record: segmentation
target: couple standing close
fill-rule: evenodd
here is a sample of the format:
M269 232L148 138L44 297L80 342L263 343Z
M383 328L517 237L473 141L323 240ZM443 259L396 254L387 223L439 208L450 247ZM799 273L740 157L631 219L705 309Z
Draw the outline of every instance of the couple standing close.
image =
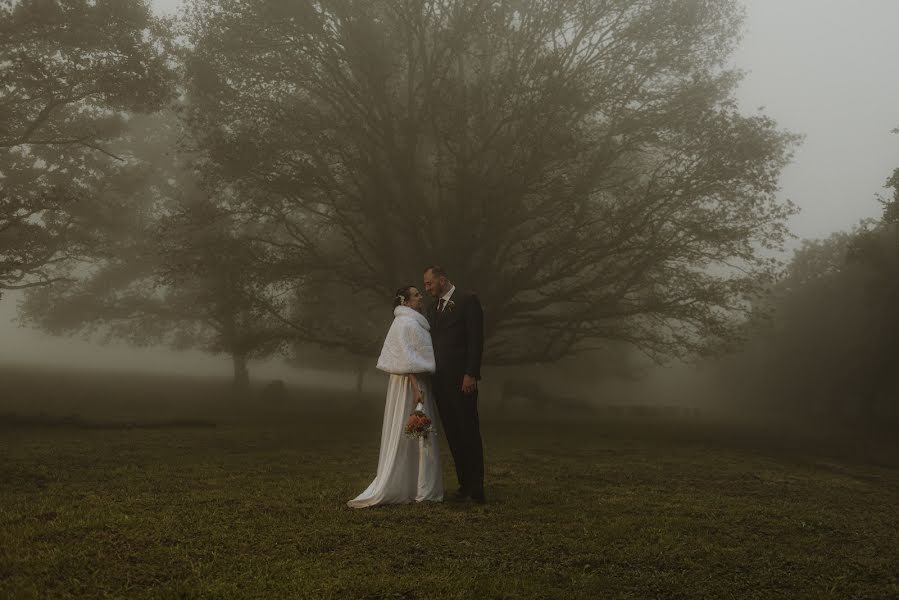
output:
M404 437L403 428L411 411L421 402L425 413L433 420L435 403L454 463L459 487L454 499L485 503L483 453L477 406L478 385L483 347L483 310L475 294L457 290L441 267L433 266L424 271L424 290L437 300L423 315L424 300L421 293L413 286L400 287L394 300L394 320L388 332L377 365L378 369L390 373L376 478L363 493L347 503L352 509L387 504L443 500L444 493L438 441L433 434L420 441Z

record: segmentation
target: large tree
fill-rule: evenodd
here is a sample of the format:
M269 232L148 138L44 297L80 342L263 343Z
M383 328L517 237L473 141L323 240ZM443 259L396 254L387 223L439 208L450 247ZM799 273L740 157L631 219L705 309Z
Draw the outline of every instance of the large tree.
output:
M746 310L746 297L770 280L777 266L765 251L780 247L793 206L775 198L778 177L796 140L763 115L742 115L733 97L741 75L726 65L739 36L742 14L736 0L495 0L353 0L281 1L194 0L184 24L192 49L187 63L193 127L207 133L203 145L220 168L215 178L253 201L239 206L274 224L269 242L302 265L307 282L341 286L345 293L334 294L332 315L366 315L389 301L397 284L417 279L426 263L440 262L461 285L478 290L484 304L488 362L503 364L552 360L614 340L630 342L658 359L700 352L737 334L734 316ZM320 322L316 332L297 310L283 318L300 335L359 348L359 329Z
M0 0L0 201L0 291L48 284L55 279L56 266L67 260L83 258L92 252L91 226L84 219L94 212L89 203L103 189L105 177L124 169L125 158L110 151L108 143L118 137L129 114L157 110L171 94L172 71L167 61L166 26L153 17L144 0Z

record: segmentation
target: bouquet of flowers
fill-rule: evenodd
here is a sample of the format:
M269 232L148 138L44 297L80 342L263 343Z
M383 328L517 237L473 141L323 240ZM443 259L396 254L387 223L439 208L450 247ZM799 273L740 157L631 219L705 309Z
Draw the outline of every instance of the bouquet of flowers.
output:
M424 408L420 402L409 416L404 428L404 434L408 437L414 439L427 439L428 435L434 433L432 420L420 409Z

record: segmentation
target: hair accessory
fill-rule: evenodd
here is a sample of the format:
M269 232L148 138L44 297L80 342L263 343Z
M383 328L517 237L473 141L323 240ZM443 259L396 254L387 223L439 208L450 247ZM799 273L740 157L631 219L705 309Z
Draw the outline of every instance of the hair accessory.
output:
M406 300L404 296L402 295L397 295L396 298L397 299L400 301L400 305L405 305Z

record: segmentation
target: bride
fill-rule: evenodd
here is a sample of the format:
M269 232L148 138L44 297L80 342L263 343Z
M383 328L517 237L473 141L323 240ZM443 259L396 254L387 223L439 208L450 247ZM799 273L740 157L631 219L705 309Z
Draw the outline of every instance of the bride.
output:
M423 440L407 438L402 432L408 416L421 401L425 415L431 418L436 432L436 413L429 377L436 370L429 323L422 313L423 299L421 293L412 285L398 289L394 301L394 320L388 332L376 368L390 374L382 430L380 451L376 477L364 492L346 504L354 509L386 504L429 501L442 501L444 494L438 444L434 432Z

